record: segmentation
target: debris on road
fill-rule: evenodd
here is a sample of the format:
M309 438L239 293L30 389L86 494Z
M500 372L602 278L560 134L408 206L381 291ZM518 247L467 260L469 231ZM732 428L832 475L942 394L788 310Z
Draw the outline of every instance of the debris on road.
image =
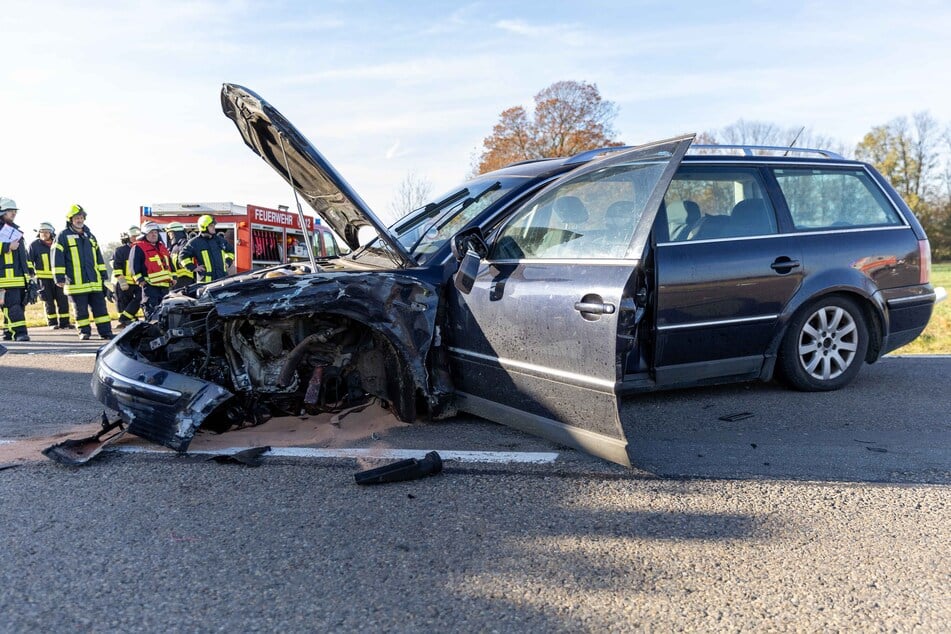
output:
M108 446L114 443L125 434L125 427L120 418L110 419L103 410L100 421L101 429L95 435L79 439L71 439L49 446L42 451L43 455L58 463L71 466L78 466L86 463L98 455Z
M359 472L353 475L357 484L366 485L413 480L440 473L442 469L442 460L437 452L431 451L426 454L423 459L419 460L414 458L403 460L379 467Z
M259 467L262 463L262 455L270 451L271 446L265 446L261 447L254 447L231 454L221 454L210 457L208 460L213 460L219 463L225 464L229 463L234 464L241 464L252 467Z

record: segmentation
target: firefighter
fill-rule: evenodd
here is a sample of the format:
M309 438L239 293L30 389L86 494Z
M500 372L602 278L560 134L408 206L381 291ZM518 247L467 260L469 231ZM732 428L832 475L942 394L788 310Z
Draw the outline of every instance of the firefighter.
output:
M144 299L143 304L144 313L147 320L168 293L173 281L173 273L170 253L160 238L160 226L154 222L146 222L142 228L142 234L135 243L130 254L130 267L133 281L142 289Z
M181 262L180 254L188 240L183 223L175 221L166 226L167 238L167 242L172 262L173 273L175 277L175 281L172 288L177 289L182 288L194 282L194 273L184 266Z
M14 240L0 243L0 291L3 295L0 301L4 318L4 340L29 341L26 325L25 308L31 289L32 280L26 252L27 248L23 244L22 234L15 220L18 210L16 203L11 198L0 197L0 228L8 227L20 233L20 237Z
M67 329L72 328L69 317L68 301L63 289L55 285L51 259L51 250L55 236L55 229L51 223L42 222L37 230L38 238L31 243L28 253L28 260L40 287L39 293L44 303L48 325L53 329Z
M85 225L86 213L82 206L75 203L66 214L67 223L65 228L58 236L53 249L53 270L56 283L65 289L65 293L71 299L80 338L87 341L91 335L91 323L95 323L100 338L106 340L113 339L110 317L106 303L106 294L112 292L105 286L106 266L97 239Z
M180 264L195 275L195 281L199 283L211 282L226 276L227 271L234 259L234 255L229 244L215 232L216 222L212 215L202 215L198 220L199 235L189 240L181 250L180 255Z
M120 233L120 246L114 251L112 260L113 278L116 300L116 306L119 316L116 328L120 330L135 320L142 301L142 290L136 285L130 284L129 279L131 275L129 256L134 243L141 233L137 226L132 226L125 232Z

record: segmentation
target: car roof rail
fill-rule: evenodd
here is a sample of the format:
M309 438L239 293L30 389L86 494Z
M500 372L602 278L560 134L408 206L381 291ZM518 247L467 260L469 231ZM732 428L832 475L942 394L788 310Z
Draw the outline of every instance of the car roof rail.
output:
M542 158L537 158L527 159L515 162L509 163L502 167L505 168L535 163L551 160L553 159L544 157Z
M832 151L820 149L783 146L736 145L730 144L694 144L688 149L688 153L693 153L698 150L702 153L715 153L719 151L734 150L742 151L744 156L757 156L756 152L783 152L783 157L789 153L818 155L826 158L846 160L844 156Z
M601 155L609 153L633 149L636 146L629 146L623 145L621 146L614 146L604 147L583 151L572 156L565 160L565 165L570 165L584 163L589 161Z

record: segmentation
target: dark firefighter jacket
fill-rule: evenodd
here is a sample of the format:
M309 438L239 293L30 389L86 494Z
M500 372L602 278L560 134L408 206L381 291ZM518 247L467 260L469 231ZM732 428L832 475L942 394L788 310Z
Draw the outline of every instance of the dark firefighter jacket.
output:
M48 243L37 237L30 245L28 252L28 257L29 263L35 274L36 278L52 280L53 274L51 256L51 249L53 242Z
M196 274L196 282L209 282L227 276L227 270L234 258L231 248L222 236L203 233L190 239L181 250L180 257L180 265L192 272L196 272L196 267L200 265L204 267L204 275Z
M53 265L54 277L57 283L65 283L65 293L69 295L103 291L103 280L106 275L106 266L96 239L88 227L84 227L83 233L79 234L68 224L66 228L60 232L53 248Z
M153 286L169 287L173 281L171 257L164 243L160 240L153 244L143 237L137 241L130 254L132 277L137 285L143 281Z
M184 266L181 261L181 252L188 240L184 236L184 232L173 232L169 234L171 246L170 251L172 262L174 276L179 279L183 279L190 283L194 280L194 273Z
M129 257L132 247L129 243L124 242L114 250L112 261L113 275L113 280L116 281L119 276L129 277L131 272L129 268Z
M24 241L21 237L19 249L10 250L11 243L0 243L0 288L16 288L25 287L30 276L30 270ZM14 223L7 223L12 227L19 230L19 226ZM0 219L0 228L5 223Z

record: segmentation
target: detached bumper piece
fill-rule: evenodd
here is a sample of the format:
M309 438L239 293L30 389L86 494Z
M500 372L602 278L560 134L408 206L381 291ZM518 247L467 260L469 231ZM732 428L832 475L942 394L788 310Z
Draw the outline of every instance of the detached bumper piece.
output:
M127 337L124 331L122 336L102 349L97 359L91 383L92 390L97 399L108 408L117 411L132 434L160 444L179 452L185 452L199 426L221 405L233 397L232 393L213 383L168 371L136 360L126 354L118 344Z
M58 463L71 466L78 466L86 463L98 455L108 446L120 439L126 433L121 419L109 420L104 411L101 418L101 430L95 435L80 439L71 439L48 447L42 451L43 455Z

